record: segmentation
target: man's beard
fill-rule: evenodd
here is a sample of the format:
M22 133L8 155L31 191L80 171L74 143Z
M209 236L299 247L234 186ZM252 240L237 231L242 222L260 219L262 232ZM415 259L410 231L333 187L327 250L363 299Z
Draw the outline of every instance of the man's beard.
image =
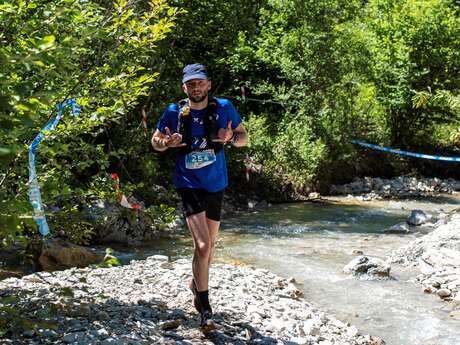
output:
M195 103L199 103L203 101L208 97L208 93L206 92L205 92L201 95L194 96L190 94L188 94L189 101L190 100Z

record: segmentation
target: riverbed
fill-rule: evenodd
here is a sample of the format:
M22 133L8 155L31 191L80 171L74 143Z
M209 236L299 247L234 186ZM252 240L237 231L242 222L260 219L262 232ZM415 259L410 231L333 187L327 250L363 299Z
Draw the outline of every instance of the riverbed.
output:
M285 277L294 277L305 294L305 299L322 309L342 320L354 324L364 333L369 333L382 338L390 345L457 345L460 334L460 321L449 318L450 306L435 296L424 294L421 287L412 280L418 272L392 264L392 280L382 281L358 280L342 273L342 269L356 255L362 252L366 255L384 258L394 250L424 234L418 231L408 234L389 234L382 231L393 225L405 221L413 209L421 209L436 215L460 206L459 196L444 196L424 200L374 201L363 202L352 198L334 198L323 202L276 205L260 210L224 220L216 254L216 261L250 265L267 269ZM191 256L192 244L188 233L184 230L170 237L153 243L146 248L129 253L119 253L124 263L133 258L143 258L153 253L169 255L172 259Z

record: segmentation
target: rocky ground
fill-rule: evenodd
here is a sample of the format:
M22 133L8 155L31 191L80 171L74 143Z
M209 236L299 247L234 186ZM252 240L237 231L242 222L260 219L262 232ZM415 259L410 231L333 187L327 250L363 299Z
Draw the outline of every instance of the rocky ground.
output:
M357 178L351 183L343 185L335 185L331 187L331 195L359 195L360 199L365 200L389 198L402 198L430 196L438 194L452 194L453 192L460 191L460 181L452 179L443 180L436 178L420 178L402 176L392 179L370 178L372 177Z
M129 265L119 267L71 269L49 273L41 272L19 278L9 278L0 282L0 344L209 344L288 344L355 345L385 344L380 339L367 335L361 335L355 327L340 321L314 308L301 297L302 293L296 288L292 280L283 279L265 270L248 267L219 264L212 267L211 298L218 329L207 334L202 333L199 328L199 319L191 304L192 296L186 285L190 277L190 263L187 259L171 262L164 256L156 256L140 261L134 261Z
M392 253L391 262L417 267L421 273L416 279L424 286L425 293L435 293L440 297L448 301L452 301L460 306L460 209L445 215L442 215L433 227L433 231L416 240Z

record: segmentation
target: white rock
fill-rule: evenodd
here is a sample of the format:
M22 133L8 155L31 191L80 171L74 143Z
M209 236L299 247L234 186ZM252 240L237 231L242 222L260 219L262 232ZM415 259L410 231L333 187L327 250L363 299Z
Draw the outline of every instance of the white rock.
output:
M162 255L155 255L148 257L148 260L155 261L169 261L169 260L168 256Z
M303 331L303 333L306 335L311 335L316 336L320 334L320 323L319 325L317 321L315 323L315 320L311 319L312 320L307 320L303 322L303 327L302 325Z
M355 326L351 326L347 328L347 335L351 337L355 337L359 332L357 328Z
M449 297L451 294L452 293L451 290L443 288L443 289L436 290L438 291L436 292L438 296L442 298Z
M310 344L310 342L308 338L300 337L295 337L290 339L290 342L301 345L308 344Z

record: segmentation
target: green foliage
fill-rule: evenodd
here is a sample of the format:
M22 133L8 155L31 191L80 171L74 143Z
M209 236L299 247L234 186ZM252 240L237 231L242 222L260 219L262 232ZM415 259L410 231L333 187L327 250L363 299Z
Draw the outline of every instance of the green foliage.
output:
M23 234L24 230L35 228L35 223L30 215L26 215L30 207L29 201L19 200L13 201L3 197L0 201L0 231L1 237L0 248L5 247L10 247L15 242L25 243L27 239Z
M435 125L431 125L431 137L435 139L439 143L444 146L453 147L460 147L460 97L453 95L450 91L442 90L437 90L433 94L430 89L429 91L422 91L416 92L412 99L414 108L423 108L425 111L429 109L440 109L440 111L447 112L455 115L455 119L447 122Z
M439 0L357 1L283 1L271 0L259 9L259 28L255 34L241 33L238 37L237 45L229 54L226 61L233 74L247 76L244 84L250 86L252 92L260 98L276 99L282 106L266 105L263 111L254 110L249 122L253 155L264 164L264 171L274 177L285 176L284 184L291 183L297 189L320 182L325 183L338 177L334 172L336 166L347 166L349 170L356 154L348 143L352 137L399 146L436 146L441 143L456 144L459 115L456 96L459 88L460 48L460 19L458 11L450 1Z
M241 75L234 75L230 74L232 66L228 65L225 57L233 50L237 43L239 35L252 35L257 31L258 11L267 1L243 0L222 1L218 0L191 0L187 1L169 0L170 5L180 9L176 20L174 29L167 39L158 44L158 53L153 56L150 63L155 66L161 66L159 76L156 83L154 84L146 101L149 112L155 115L153 119L155 121L163 111L168 103L176 102L185 96L180 87L181 83L181 70L187 64L197 62L206 64L213 83L213 91L219 95L224 95L228 92L234 93L241 85Z
M444 90L436 90L435 95L431 92L425 91L420 91L416 93L412 99L415 108L421 108L434 107L443 108L450 112L460 114L460 95L454 96L451 92Z
M103 259L102 263L98 264L97 267L103 267L107 268L110 267L119 266L120 264L120 262L117 257L113 255L113 250L110 248L106 248L105 253L106 251L106 253Z
M145 96L157 76L156 68L148 63L159 41L164 39L173 26L177 10L160 0L145 2L130 2L123 0L102 3L94 1L72 0L45 1L35 0L31 1L7 1L0 5L0 90L0 143L0 158L3 164L0 177L2 192L0 217L10 217L11 208L21 212L18 217L11 217L7 229L0 229L1 236L22 227L20 219L28 215L21 206L27 203L27 146L50 117L54 116L55 105L69 97L76 97L83 111L79 118L65 116L61 124L40 146L37 155L37 169L39 182L42 187L42 198L46 204L62 208L66 213L58 223L64 224L63 220L71 221L65 225L70 228L74 220L76 227L71 238L84 243L89 239L91 231L85 223L74 217L74 206L91 198L107 196L105 180L110 166L124 154L130 154L112 146L109 136L110 129L124 123L123 117L138 104L141 96Z
M358 1L328 1L306 2L294 1L269 1L267 5L260 10L260 33L252 38L244 34L239 36L238 46L228 60L235 74L247 74L251 79L244 84L253 86L251 90L261 98L273 99L281 103L282 107L274 106L251 119L248 124L251 135L251 141L255 141L256 154L264 165L264 171L285 184L289 184L296 190L301 190L317 181L320 167L329 163L342 154L343 141L353 134L348 129L357 131L370 125L353 126L364 117L371 118L370 114L378 107L356 101L362 94L369 93L372 88L362 83L358 71L350 67L347 56L352 56L353 51L344 35L349 33L343 28L345 22L353 20L362 3ZM355 66L365 65L359 57L355 57Z
M152 223L156 228L161 230L164 229L176 219L175 208L169 206L164 204L158 205L153 205L146 209L145 212L150 218Z
M69 205L69 208L60 208L58 212L51 214L48 218L48 223L55 233L57 233L64 237L70 242L81 245L88 245L91 243L91 239L96 235L96 229L94 224L85 219L76 205Z
M371 60L372 80L376 86L378 100L384 106L388 128L390 133L390 142L407 146L430 143L430 131L433 125L455 121L458 115L444 107L437 107L434 103L429 107L412 107L412 99L416 93L427 89L436 90L457 91L460 86L460 78L458 72L460 60L460 17L450 1L440 0L432 0L418 1L414 0L395 1L370 0L363 22L373 38L368 41Z

